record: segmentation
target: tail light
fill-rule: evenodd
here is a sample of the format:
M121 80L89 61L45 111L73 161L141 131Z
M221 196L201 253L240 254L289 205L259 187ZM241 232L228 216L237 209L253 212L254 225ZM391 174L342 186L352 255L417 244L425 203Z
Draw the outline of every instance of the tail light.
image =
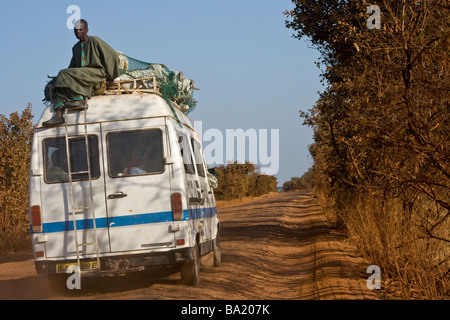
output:
M42 227L42 220L41 209L39 205L37 205L31 207L31 220L32 230L34 233L38 233L42 232L43 228Z
M172 213L173 219L174 220L182 220L183 218L183 214L182 197L181 193L173 193L171 196Z

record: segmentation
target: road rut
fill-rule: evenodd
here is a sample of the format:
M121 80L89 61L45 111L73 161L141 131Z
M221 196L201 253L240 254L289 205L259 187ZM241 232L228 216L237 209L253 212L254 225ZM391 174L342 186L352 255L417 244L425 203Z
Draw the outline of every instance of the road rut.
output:
M0 257L0 299L115 299L210 300L214 299L237 300L258 300L381 299L379 292L367 288L366 281L369 275L366 271L368 265L342 235L328 223L312 194L307 192L281 193L275 196L263 197L247 203L219 209L219 218L221 222L222 265L218 267L211 267L212 255L203 257L202 262L205 267L200 271L200 283L195 287L182 285L179 273L169 272L153 274L142 273L123 276L107 277L83 282L82 289L55 295L49 289L45 276L37 275L34 269L33 254L29 251Z

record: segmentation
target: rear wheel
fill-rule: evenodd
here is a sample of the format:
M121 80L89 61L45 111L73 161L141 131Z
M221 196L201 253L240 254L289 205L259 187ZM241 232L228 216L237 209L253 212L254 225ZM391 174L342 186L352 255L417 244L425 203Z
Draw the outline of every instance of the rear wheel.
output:
M183 282L188 285L197 285L199 282L199 271L200 267L199 258L199 253L197 243L194 247L194 258L185 262L184 263L181 268L181 277Z
M217 235L216 240L215 246L213 250L214 260L214 267L216 267L220 266L221 262L221 253L220 246L219 235Z

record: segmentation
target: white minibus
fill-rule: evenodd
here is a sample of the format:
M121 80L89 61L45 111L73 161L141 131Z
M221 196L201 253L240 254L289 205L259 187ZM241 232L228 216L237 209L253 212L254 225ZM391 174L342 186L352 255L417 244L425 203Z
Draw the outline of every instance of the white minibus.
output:
M220 265L219 224L214 195L199 139L189 119L175 103L169 103L158 94L135 91L129 94L107 93L91 98L83 110L65 110L65 124L54 128L43 127L42 122L51 118L51 107L46 108L36 127L33 138L29 186L30 221L36 270L40 274L48 274L50 282L68 278L67 271L77 267L82 276L96 276L141 271L157 266L179 266L182 280L188 284L197 284L199 280L199 259L210 252L214 257L214 265Z

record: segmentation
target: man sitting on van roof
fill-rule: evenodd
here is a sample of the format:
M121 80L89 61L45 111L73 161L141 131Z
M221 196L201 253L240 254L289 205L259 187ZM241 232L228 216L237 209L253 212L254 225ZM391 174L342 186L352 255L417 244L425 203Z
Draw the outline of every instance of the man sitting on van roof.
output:
M53 109L55 112L51 119L42 124L47 127L52 127L64 124L65 121L63 115L64 107L83 107L86 103L85 99L92 96L94 86L107 82L112 83L120 74L118 53L99 37L89 36L87 34L89 30L87 20L80 19L75 23L74 32L79 42L75 44L72 50L73 56L68 69L61 70L53 83L54 90L50 97L45 97L53 103Z

